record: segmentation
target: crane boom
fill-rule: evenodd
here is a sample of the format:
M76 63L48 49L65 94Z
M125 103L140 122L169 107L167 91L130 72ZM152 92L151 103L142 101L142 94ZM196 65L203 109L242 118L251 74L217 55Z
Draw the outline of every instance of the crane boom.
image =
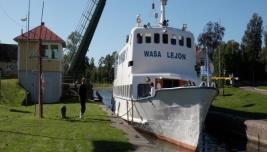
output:
M105 6L107 0L89 0L88 7L86 8L85 13L82 14L81 25L80 29L79 31L75 31L81 36L80 40L77 45L77 49L73 55L71 59L69 68L68 69L67 74L70 75L74 76L76 74L74 73L80 72L79 70L81 66L85 59L86 54L90 45L92 39L101 16ZM90 3L91 5L89 6Z

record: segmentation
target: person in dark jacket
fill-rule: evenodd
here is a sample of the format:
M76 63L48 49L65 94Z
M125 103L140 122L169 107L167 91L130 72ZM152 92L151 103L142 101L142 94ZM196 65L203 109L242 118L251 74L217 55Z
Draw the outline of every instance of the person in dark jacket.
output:
M81 84L79 88L79 96L81 107L80 114L80 118L82 119L84 115L86 108L87 93L89 92L87 92L86 79L84 78L81 79Z

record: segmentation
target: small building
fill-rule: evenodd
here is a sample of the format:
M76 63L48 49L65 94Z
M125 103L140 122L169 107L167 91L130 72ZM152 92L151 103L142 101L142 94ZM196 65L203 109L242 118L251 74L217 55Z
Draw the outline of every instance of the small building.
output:
M17 75L17 52L18 48L17 45L11 44L1 44L0 42L0 71L2 76L5 77L16 77Z
M65 42L58 36L48 28L47 28L43 22L41 25L31 30L30 31L19 36L14 39L18 44L18 78L20 83L30 94L30 98L32 102L38 102L38 71L39 73L38 62L39 40L41 40L42 44L41 50L42 62L42 67L43 75L42 73L43 83L43 103L53 103L59 101L61 96L62 90L62 81L63 69L62 65L63 53L63 47L65 47Z

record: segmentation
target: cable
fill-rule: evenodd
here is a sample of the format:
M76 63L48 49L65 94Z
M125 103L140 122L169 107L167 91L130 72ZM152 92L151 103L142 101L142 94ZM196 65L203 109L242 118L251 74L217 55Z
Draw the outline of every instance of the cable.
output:
M9 20L11 21L15 24L20 27L25 27L23 25L19 23L9 15L2 5L0 1L0 8L7 17L7 18L11 19Z

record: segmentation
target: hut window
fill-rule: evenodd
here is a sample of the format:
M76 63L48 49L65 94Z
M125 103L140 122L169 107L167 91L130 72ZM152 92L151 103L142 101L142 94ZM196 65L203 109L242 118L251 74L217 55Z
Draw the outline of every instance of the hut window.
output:
M51 54L52 52L51 57L53 59L59 59L60 58L58 45L51 45Z
M159 33L155 33L154 36L154 43L156 43L156 44L160 43L160 34Z
M41 57L44 58L49 58L49 52L48 45L42 45L41 50L42 48L41 53Z

